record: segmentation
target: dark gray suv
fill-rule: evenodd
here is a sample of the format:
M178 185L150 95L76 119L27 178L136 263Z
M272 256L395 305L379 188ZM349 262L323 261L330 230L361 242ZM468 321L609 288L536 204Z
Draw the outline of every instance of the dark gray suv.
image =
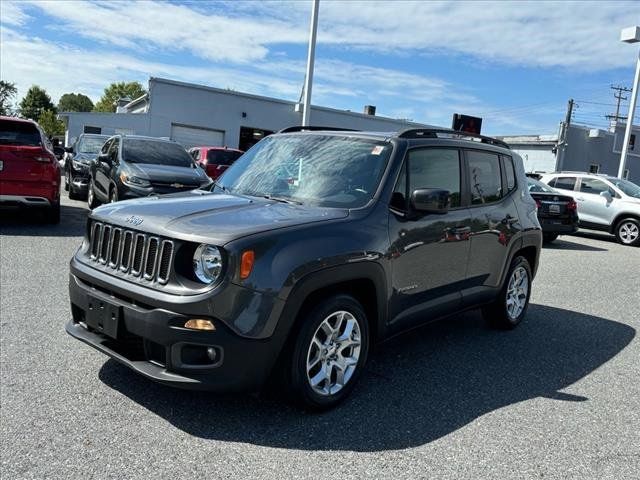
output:
M73 317L66 327L68 333L149 378L172 386L223 391L256 390L279 379L302 404L318 409L332 407L349 394L361 374L372 345L396 333L473 307L481 307L490 325L513 329L525 317L542 241L534 200L530 197L521 158L499 140L447 130L415 129L390 134L292 127L262 140L245 154L209 189L121 202L95 209L89 217L85 241L70 262L70 298Z

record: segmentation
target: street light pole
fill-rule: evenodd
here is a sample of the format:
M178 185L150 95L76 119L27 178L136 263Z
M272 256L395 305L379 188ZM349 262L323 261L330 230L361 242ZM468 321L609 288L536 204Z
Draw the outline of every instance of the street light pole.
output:
M626 124L625 132L621 154L618 175L619 178L624 178L624 174L626 167L627 156L633 125L634 116L636 105L640 80L640 52L639 50L636 64L636 68L633 87L631 95L629 111ZM640 27L637 26L622 29L621 37L621 41L628 43L635 43L640 42Z
M308 126L310 118L311 98L313 77L315 56L315 52L318 18L319 0L313 0L312 14L311 19L311 25L306 73L304 86L303 107L303 111L302 126Z

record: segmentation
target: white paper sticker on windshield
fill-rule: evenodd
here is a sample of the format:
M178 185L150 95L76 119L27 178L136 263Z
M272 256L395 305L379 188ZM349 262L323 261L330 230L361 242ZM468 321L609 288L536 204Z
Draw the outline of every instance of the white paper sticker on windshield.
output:
M380 155L384 149L384 146L382 146L378 145L373 148L371 154L374 155Z

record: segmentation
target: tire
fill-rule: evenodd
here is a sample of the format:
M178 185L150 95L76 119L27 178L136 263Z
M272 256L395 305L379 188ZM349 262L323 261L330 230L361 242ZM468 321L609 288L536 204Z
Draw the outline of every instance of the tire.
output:
M65 169L65 176L64 187L65 191L70 191L70 184L71 186L70 177L70 173L68 169Z
M615 232L616 237L619 243L630 246L640 246L640 220L631 217L623 219L616 225Z
M308 409L317 410L325 410L335 407L351 393L364 369L368 354L370 337L367 317L360 303L349 295L335 295L320 302L314 307L301 314L306 317L296 335L288 366L289 378L287 379L295 401ZM337 341L342 337L350 337L340 342L335 341L337 335ZM339 379L341 375L345 382L340 384ZM350 327L351 336L345 331ZM344 346L347 341L351 344Z
M118 201L118 195L117 188L114 186L112 186L110 190L109 199L109 203L114 203Z
M93 180L91 179L88 186L87 203L89 209L92 210L95 208L101 204L95 196L95 192L94 189Z
M523 319L526 314L531 293L531 289L532 275L530 266L527 260L521 256L517 256L512 262L506 277L505 282L498 296L494 302L482 308L482 312L485 319L492 327L506 330L515 328ZM518 283L523 275L526 275L526 284L521 283L519 288ZM511 287L513 286L512 282L515 282L515 292ZM515 302L513 301L517 298L520 299ZM509 301L512 301L510 309ZM517 288L521 289L519 292Z
M543 243L550 243L554 241L558 238L558 234L543 234Z
M79 195L75 189L74 189L73 185L70 185L69 191L68 194L68 198L72 200L80 200L82 199L80 193Z
M60 202L54 204L48 209L46 213L46 217L47 223L56 225L60 223L60 213L61 209Z

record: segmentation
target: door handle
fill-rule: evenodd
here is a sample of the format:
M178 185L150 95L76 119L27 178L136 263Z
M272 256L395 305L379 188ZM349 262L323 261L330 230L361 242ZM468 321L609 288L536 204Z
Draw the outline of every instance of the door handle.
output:
M516 217L512 217L511 215L507 215L502 221L503 224L506 224L511 225L518 222L518 218Z
M581 197L576 197L576 200L579 201L585 201L585 199Z

